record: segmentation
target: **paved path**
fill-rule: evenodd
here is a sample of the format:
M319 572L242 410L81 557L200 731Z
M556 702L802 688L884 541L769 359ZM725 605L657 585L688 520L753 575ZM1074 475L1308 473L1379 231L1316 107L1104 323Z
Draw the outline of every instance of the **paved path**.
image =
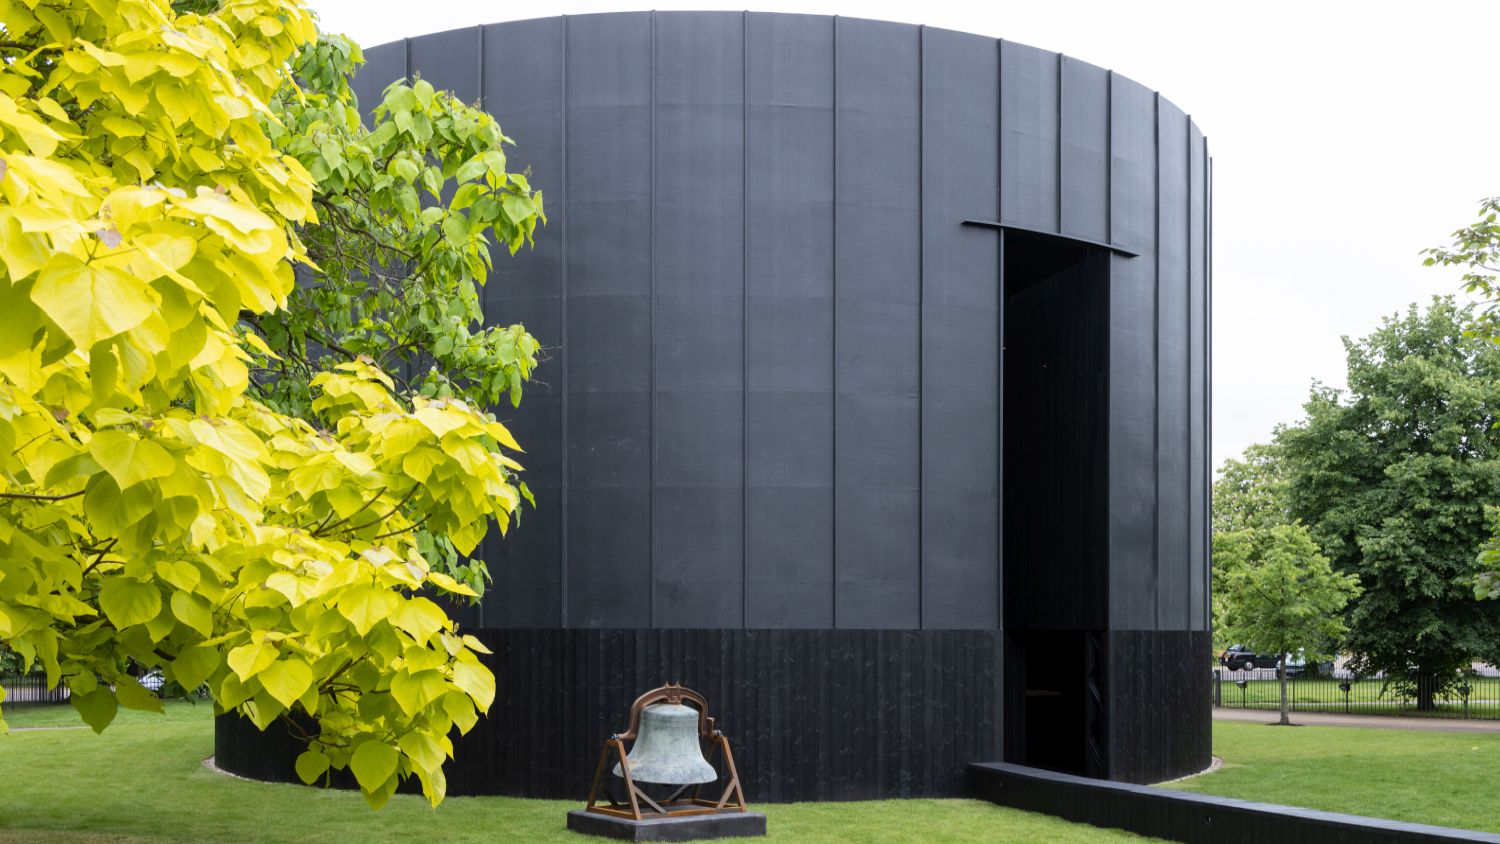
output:
M85 725L79 725L77 726L51 726L29 727L14 727L10 728L9 732L13 733L46 731L69 730L90 729Z
M1406 730L1481 733L1500 733L1500 720L1460 719L1412 716L1379 716L1292 712L1290 717L1294 724L1323 726L1399 729ZM1273 710L1258 710L1214 708L1213 720L1270 724L1278 721L1279 713Z

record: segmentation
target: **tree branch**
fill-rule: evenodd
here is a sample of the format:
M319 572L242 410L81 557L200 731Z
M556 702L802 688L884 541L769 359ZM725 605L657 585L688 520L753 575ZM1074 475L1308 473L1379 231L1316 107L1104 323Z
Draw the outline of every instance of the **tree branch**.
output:
M46 495L23 493L0 493L0 499L10 499L49 502L53 502L65 500L78 497L85 494L87 490L81 490L76 492L62 495Z

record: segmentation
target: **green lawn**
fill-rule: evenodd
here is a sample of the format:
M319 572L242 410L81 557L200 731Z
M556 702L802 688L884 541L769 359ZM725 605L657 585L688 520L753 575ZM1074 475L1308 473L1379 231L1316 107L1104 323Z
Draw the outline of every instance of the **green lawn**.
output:
M1500 734L1486 734L1307 726L1279 727L1248 723L1217 722L1214 727L1215 753L1226 763L1220 771L1170 786L1184 790L1415 822L1495 832L1500 832L1500 791L1494 784L1500 765Z
M212 752L211 710L205 705L173 704L164 717L126 712L101 737L84 728L16 732L0 738L0 844L137 844L148 841L207 842L392 842L571 842L590 840L564 830L565 812L577 803L499 798L451 798L433 812L421 798L398 796L379 812L371 812L357 794L241 781L204 769L201 761ZM1143 841L1147 839L966 800L912 800L869 803L766 805L755 807L767 813L771 842L1061 842ZM13 728L77 725L71 707L7 707L5 715Z

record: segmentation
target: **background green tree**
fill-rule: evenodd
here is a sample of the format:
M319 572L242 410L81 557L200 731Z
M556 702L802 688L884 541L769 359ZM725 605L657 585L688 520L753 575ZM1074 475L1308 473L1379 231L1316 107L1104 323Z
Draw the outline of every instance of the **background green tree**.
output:
M1415 694L1420 709L1432 709L1435 694L1454 681L1473 659L1500 662L1500 606L1473 601L1472 587L1479 568L1474 552L1488 536L1483 503L1500 499L1500 433L1494 428L1500 403L1500 346L1464 335L1476 313L1448 298L1435 298L1425 312L1414 305L1403 315L1389 316L1375 332L1355 342L1346 338L1348 393L1315 386L1302 422L1277 431L1287 464L1289 514L1302 521L1338 573L1357 574L1364 593L1349 604L1345 644L1356 672L1380 672Z
M1468 335L1500 345L1500 289L1497 285L1497 275L1500 271L1500 196L1481 199L1479 215L1476 221L1453 232L1451 244L1424 250L1426 265L1456 266L1464 268L1463 284L1466 291L1478 297L1479 302L1466 329ZM1475 578L1475 592L1479 599L1500 597L1500 509L1490 506L1487 511L1493 527L1491 536L1479 552L1479 559L1482 569ZM1492 506L1500 502L1486 501Z
M20 674L25 671L25 664L21 656L3 645L0 645L0 677Z
M1289 524L1286 470L1279 445L1271 443L1250 445L1240 458L1226 458L1213 484L1211 522L1214 537L1239 531L1262 529ZM1226 575L1240 561L1235 556L1221 557L1216 554L1212 557L1211 598L1213 645L1216 653L1233 644L1242 644L1228 637L1223 616L1231 590Z
M1227 458L1213 483L1212 526L1216 534L1251 528L1268 527L1287 524L1290 520L1287 492L1288 480L1281 446L1275 442L1266 444L1253 444L1246 448L1241 458Z
M1280 724L1290 724L1286 670L1287 655L1299 653L1308 664L1332 658L1336 654L1330 645L1349 631L1341 616L1348 602L1359 594L1357 575L1336 573L1304 526L1282 524L1215 533L1212 543L1216 565L1223 563L1224 612L1221 621L1225 637L1252 648L1255 652L1276 654L1281 698Z

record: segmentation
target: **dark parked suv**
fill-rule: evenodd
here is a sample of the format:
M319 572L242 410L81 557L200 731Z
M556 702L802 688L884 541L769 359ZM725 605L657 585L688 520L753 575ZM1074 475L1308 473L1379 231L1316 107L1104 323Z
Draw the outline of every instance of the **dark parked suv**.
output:
M1230 671L1245 670L1253 670L1259 668L1275 668L1279 659L1274 655L1257 654L1239 645L1234 645L1225 650L1220 656L1220 662Z

